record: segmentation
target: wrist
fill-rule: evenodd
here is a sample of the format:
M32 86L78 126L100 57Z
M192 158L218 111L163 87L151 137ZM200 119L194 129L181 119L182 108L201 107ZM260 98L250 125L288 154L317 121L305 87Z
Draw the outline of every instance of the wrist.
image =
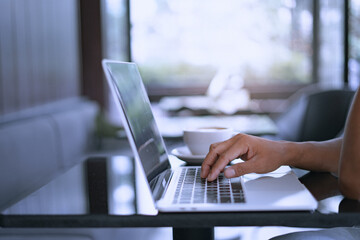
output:
M285 141L280 142L283 146L283 151L282 165L297 166L299 160L303 154L301 143Z

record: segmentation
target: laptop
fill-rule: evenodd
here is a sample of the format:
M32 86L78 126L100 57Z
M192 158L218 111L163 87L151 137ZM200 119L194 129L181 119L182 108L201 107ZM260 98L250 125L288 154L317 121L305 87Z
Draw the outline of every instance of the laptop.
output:
M288 166L284 166L273 172L266 174L249 174L236 178L228 179L221 175L213 183L200 178L201 166L180 166L172 169L167 152L163 139L159 132L151 107L149 99L136 64L127 62L122 62L104 59L102 63L106 78L115 101L120 111L120 115L136 164L140 166L144 176L144 187L148 189L157 211L164 212L189 212L248 211L310 211L317 208L317 202L308 190L299 181L297 177Z

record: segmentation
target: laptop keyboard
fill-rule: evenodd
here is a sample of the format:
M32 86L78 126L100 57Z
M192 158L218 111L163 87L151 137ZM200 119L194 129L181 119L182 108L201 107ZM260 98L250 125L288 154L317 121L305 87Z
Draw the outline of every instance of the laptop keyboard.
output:
M233 203L241 203L245 202L244 193L240 182L233 183L228 179L221 173L217 179L211 182L206 181L208 180L200 178L200 168L183 168L180 177L175 193L173 201L174 204L180 204L203 203L213 203L217 204L226 203L226 204Z

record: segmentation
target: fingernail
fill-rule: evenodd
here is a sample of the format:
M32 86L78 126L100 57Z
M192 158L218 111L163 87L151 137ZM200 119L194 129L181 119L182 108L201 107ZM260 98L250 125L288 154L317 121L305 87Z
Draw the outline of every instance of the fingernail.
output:
M201 178L204 178L204 170L202 168L200 174Z
M230 168L229 168L224 172L226 173L226 177L229 178L235 177L235 173L236 174L234 169Z
M215 174L211 173L210 173L207 178L210 182L211 181L214 179L213 175Z

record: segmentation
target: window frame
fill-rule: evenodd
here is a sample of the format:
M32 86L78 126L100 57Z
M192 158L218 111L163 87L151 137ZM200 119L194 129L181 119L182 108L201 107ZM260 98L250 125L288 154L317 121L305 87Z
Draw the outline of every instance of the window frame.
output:
M283 98L289 96L298 90L310 84L317 83L319 78L319 64L320 38L319 34L320 30L320 8L321 0L313 0L313 36L312 45L313 49L312 62L312 71L311 75L312 81L308 84L269 84L261 86L250 85L245 87L250 93L253 98ZM174 88L157 84L151 85L146 85L146 86L150 99L157 100L164 96L195 95L200 95L206 93L207 86L205 86ZM343 34L343 45L344 43L343 52L344 59L343 72L343 81L344 85L348 85L348 76L349 46L349 39L348 37L350 28L349 23L350 0L344 0L344 10L343 15L344 19ZM127 56L127 61L133 61L131 50L131 15L130 6L131 8L130 0L125 0L126 7L127 43L128 50L126 54Z

